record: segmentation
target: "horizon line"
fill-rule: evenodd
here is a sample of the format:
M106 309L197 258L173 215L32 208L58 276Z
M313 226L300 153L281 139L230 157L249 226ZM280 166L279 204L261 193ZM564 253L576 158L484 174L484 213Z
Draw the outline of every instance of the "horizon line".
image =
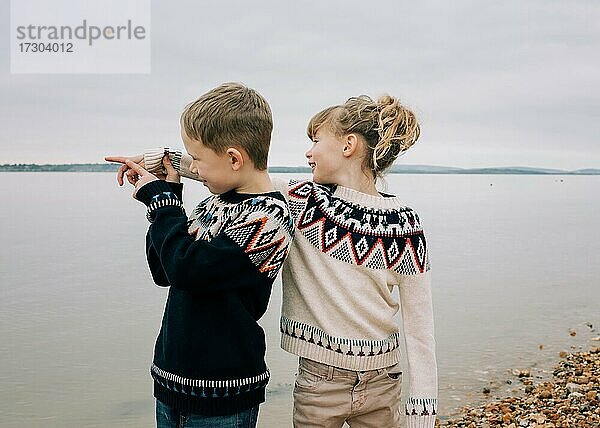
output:
M525 168L565 171L574 171L588 169L600 169L600 167L581 167L574 169L567 169L555 167L541 167L525 165L484 166L464 167L442 165L426 164L394 164L389 168L398 167L429 167L455 169L488 169ZM91 165L95 166L120 165L118 162L93 163L88 162L82 163L26 163L22 162L16 163L0 163L0 167L15 166L60 166ZM269 165L268 168L303 168L310 169L310 167L306 165Z

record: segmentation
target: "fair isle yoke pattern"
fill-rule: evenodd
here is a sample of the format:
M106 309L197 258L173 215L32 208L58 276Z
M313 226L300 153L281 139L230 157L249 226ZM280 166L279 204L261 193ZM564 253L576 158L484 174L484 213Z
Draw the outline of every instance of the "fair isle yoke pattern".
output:
M330 188L310 181L291 181L288 192L290 212L295 220L297 229L320 251L340 261L375 269L391 269L400 274L413 275L430 270L425 237L417 214L410 208L406 207L393 210L374 209L360 206L333 196Z
M188 232L197 239L211 240L222 232L235 242L248 256L254 265L270 278L274 278L285 260L293 234L293 223L287 212L284 201L269 196L257 196L236 204L228 204L218 196L207 198L196 207L188 223Z

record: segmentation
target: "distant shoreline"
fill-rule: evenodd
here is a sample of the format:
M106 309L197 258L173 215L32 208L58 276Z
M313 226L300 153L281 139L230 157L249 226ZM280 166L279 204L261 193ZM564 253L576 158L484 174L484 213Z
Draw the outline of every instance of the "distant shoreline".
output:
M388 172L391 174L483 174L528 175L600 175L600 169L591 168L571 171L552 169L524 167L502 167L480 168L461 168L437 166L419 165L396 165ZM0 166L0 172L116 172L120 166L116 164L4 164ZM300 166L296 167L280 166L269 167L269 172L276 173L311 173L311 168Z

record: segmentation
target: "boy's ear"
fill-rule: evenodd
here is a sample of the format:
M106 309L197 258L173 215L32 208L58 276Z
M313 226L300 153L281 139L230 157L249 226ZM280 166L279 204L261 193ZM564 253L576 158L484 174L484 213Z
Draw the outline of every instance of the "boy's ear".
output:
M238 171L243 167L244 163L244 158L242 154L238 149L230 147L231 148L228 148L226 152L229 157L232 170L234 171Z
M359 143L358 138L356 134L350 133L352 134L348 134L343 138L342 143L344 144L343 149L343 154L345 157L349 157L356 152Z

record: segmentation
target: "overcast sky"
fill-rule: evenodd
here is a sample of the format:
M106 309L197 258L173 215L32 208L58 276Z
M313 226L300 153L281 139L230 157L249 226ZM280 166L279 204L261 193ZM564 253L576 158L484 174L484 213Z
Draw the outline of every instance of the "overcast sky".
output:
M306 122L320 109L359 94L377 96L388 92L416 111L422 125L421 139L397 163L473 167L496 166L528 166L567 169L600 168L600 1L378 1L271 1L221 2L189 1L152 1L152 73L145 75L10 75L9 0L0 0L5 42L0 45L0 145L0 163L75 163L102 162L106 154L137 154L145 148L166 145L181 147L178 119L184 106L207 90L225 81L240 81L262 92L272 106L275 124L270 159L270 165L302 165L309 143L305 133Z

